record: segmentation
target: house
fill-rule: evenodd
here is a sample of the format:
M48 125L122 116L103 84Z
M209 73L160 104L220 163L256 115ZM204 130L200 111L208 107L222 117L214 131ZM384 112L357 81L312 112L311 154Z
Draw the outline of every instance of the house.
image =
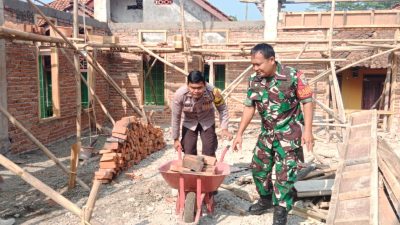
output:
M180 2L176 0L120 0L116 1L104 0L84 0L79 2L85 5L85 11L88 16L96 18L104 22L110 21L115 23L144 22L180 22ZM195 0L191 1L185 1L185 17L186 21L230 21L229 17L221 11L205 0ZM73 8L73 2L69 0L55 0L48 5L53 8L61 11L70 12ZM96 3L96 7L94 7L94 3Z

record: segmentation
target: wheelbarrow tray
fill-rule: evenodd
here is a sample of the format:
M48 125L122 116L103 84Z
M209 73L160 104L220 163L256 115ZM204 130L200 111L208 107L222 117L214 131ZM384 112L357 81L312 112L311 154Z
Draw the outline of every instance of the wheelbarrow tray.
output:
M197 178L201 178L201 192L204 193L216 191L223 181L225 177L230 174L230 165L220 162L216 162L216 167L215 174L211 175L202 173L190 172L176 172L168 170L172 164L179 164L182 160L173 160L162 165L159 170L164 179L171 187L175 189L179 189L179 178L182 176L184 180L184 192L195 192L197 189Z

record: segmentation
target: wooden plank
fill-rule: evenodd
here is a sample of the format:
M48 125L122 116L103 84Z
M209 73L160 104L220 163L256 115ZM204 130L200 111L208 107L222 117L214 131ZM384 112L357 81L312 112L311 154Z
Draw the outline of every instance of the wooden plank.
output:
M390 203L384 191L383 187L380 187L379 190L379 206L380 204L379 211L379 224L383 224L381 225L388 224L398 224L399 222L397 218L395 213L395 209L392 208Z
M377 144L377 111L373 109L371 123L373 124L371 127L371 154L370 152L371 160L371 181L370 186L371 190L370 205L371 203L370 220L370 224L374 224L378 225L379 223L379 205L378 184L378 165Z
M350 191L342 193L339 194L339 201L349 200L353 199L362 198L370 197L371 190L369 189L371 188L365 188L363 189L354 191Z
M75 185L76 180L77 168L79 160L79 150L81 150L77 148L77 144L76 143L71 146L71 151L70 168L70 174L69 178L68 189L71 189L76 186Z

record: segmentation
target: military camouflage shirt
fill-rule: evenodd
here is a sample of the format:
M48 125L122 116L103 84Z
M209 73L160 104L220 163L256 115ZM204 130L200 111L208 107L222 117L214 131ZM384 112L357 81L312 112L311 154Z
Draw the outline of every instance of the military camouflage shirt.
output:
M304 123L303 114L301 110L300 102L304 103L312 101L312 90L308 85L302 72L290 67L283 66L277 62L277 70L275 76L267 77L261 77L254 74L249 78L249 86L247 92L247 97L244 103L247 106L255 106L257 109L262 119L261 135L267 138L267 142L271 143L275 138L280 141L284 141L289 143L294 147L298 147L302 132L301 130Z

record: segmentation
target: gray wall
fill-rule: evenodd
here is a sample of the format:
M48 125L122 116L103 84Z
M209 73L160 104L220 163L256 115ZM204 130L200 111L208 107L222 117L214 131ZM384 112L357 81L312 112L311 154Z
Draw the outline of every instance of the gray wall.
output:
M133 9L128 10L127 7L129 5L136 5L136 0L119 0L117 1L111 1L111 20L116 23L125 23L136 22L140 23L145 22L180 22L180 0L174 0L172 5L155 5L153 0L143 0L143 10ZM185 20L189 22L219 21L218 19L191 0L185 0L184 4L185 12Z

